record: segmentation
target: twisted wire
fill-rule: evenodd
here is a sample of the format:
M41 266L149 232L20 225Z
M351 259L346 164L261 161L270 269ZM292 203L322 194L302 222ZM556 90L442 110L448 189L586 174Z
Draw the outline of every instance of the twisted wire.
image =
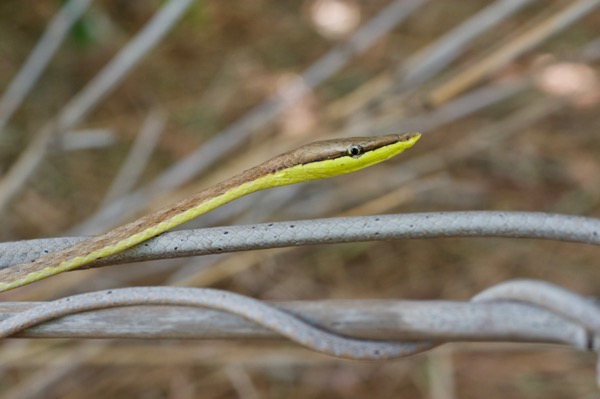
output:
M527 279L509 280L508 281L487 289L474 297L473 301L481 301L510 300L528 303L551 311L554 313L577 322L584 326L591 331L600 332L600 307L594 302L590 300L586 300L579 295L556 285L541 281Z
M375 360L396 358L411 355L430 349L440 343L428 342L380 341L375 340L352 338L334 333L313 325L290 313L255 299L222 290L178 287L137 287L119 289L76 295L50 302L40 304L9 317L0 322L0 337L6 337L39 324L62 317L88 311L125 306L148 305L167 305L200 307L213 309L237 315L269 329L301 345L318 352L341 358L361 360ZM528 280L508 282L489 289L474 298L475 302L524 301L535 307L540 311L556 310L556 306L547 304L559 304L558 314L567 324L572 320L581 320L582 327L597 335L600 330L597 320L598 308L591 314L579 311L590 304L589 300L557 286L547 283ZM568 298L567 306L561 305L564 298Z
M46 303L22 312L0 322L0 337L6 337L28 328L56 318L81 312L123 306L146 305L172 305L206 307L235 314L257 323L288 338L294 342L319 352L337 357L361 360L376 360L408 356L428 349L435 345L428 343L391 342L355 339L331 333L309 324L290 314L251 298L222 290L173 287L134 287L81 294Z

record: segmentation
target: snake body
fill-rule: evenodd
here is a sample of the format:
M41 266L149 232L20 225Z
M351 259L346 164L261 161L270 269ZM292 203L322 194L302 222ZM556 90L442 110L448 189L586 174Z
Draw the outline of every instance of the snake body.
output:
M371 137L360 137L321 141L308 144L274 158L163 209L147 215L135 221L116 228L104 234L88 239L73 246L0 271L0 292L16 288L60 273L78 268L98 259L115 254L138 244L236 199L259 190L336 176L358 170L386 160L413 146L420 137L420 133L408 133Z

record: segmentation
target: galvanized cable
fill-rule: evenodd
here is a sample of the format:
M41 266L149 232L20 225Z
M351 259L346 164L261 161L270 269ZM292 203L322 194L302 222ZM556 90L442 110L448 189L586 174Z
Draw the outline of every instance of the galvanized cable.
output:
M424 342L381 341L351 338L327 331L303 320L293 312L289 312L255 299L222 290L173 287L140 287L118 289L77 295L41 304L37 304L0 322L0 337L6 337L47 321L87 311L126 306L149 305L189 306L214 309L239 316L265 327L297 343L315 351L338 357L350 359L387 359L406 356L424 351L440 343ZM588 300L562 288L538 281L518 281L499 285L490 289L475 297L473 301L494 303L498 301L527 300L530 304L521 311L539 313L543 316L548 313L548 309L555 310L556 306L547 304L558 304L558 315L554 315L554 323L564 324L564 328L569 328L573 320L578 320L583 330L597 324L593 319L598 315L586 311L580 312L581 306L587 306ZM575 345L581 349L592 349L579 344ZM511 332L514 336L518 337L518 329ZM473 302L472 306L481 306ZM575 342L571 339L564 342ZM589 340L584 338L586 344Z
M141 261L291 246L332 243L418 238L447 237L478 237L485 236L545 239L600 245L600 219L578 216L533 212L467 211L463 212L442 212L335 218L283 222L177 231L166 233L122 253L91 264L90 267L95 267ZM0 243L0 269L24 262L83 241L86 237L43 239Z
M595 333L600 335L600 307L594 302L570 291L551 283L536 280L524 279L512 280L499 284L484 291L474 297L472 301L489 301L506 300L524 302L530 304L549 310L558 315L570 319L579 323Z
M526 304L508 301L485 302L385 299L337 300L263 301L268 305L274 307L324 329L346 336L389 341L480 342L531 342L561 344L584 350L589 349L589 332L580 324L543 309ZM131 338L160 339L232 339L236 340L259 339L281 339L280 335L253 322L232 314L206 308L161 305L111 308L98 312L84 312L57 319L18 333L15 337L26 338L101 338L108 339ZM42 304L38 302L0 302L0 321Z
M406 356L421 352L434 346L432 343L391 342L355 339L334 334L313 326L290 314L255 299L222 290L173 287L137 287L95 292L72 296L46 303L25 311L0 322L0 337L6 337L25 329L53 319L81 312L123 306L148 305L172 305L205 307L235 314L255 322L282 335L299 344L319 352L337 357L360 360L371 360L386 359Z
M554 284L535 280L521 279L508 281L485 290L473 298L474 301L516 301L531 304L551 311L556 314L579 323L589 331L588 348L597 352L596 373L596 382L600 388L600 349L599 345L600 331L600 306L595 302Z

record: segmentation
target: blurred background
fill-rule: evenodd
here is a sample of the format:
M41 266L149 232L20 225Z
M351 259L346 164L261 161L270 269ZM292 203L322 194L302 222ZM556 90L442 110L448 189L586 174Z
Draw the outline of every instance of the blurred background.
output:
M243 2L141 1L1 1L0 5L0 204L2 241L98 233L186 196L289 149L314 140L419 130L425 135L413 149L382 165L338 178L253 194L188 224L185 228L348 215L447 210L524 210L600 216L599 64L600 54L600 1L563 1L319 0L288 2L249 0ZM447 345L420 356L388 362L350 362L329 358L285 343L112 340L49 340L5 340L0 347L0 392L4 397L289 398L421 397L426 398L524 398L597 397L593 355L549 346L469 344ZM466 300L491 285L512 278L543 278L585 295L600 296L597 249L580 244L488 238L449 238L278 249L136 264L68 273L1 295L3 301L43 301L106 288L151 285L216 287L267 300L371 299L381 298Z

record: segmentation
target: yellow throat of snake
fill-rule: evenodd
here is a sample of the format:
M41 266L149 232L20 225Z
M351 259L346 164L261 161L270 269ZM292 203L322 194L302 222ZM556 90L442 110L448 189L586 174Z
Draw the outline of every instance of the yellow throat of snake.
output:
M345 138L311 143L275 157L268 161L163 209L157 211L99 236L88 239L66 249L51 253L32 261L0 270L0 291L4 291L28 284L62 272L79 268L96 260L113 255L138 244L236 199L259 190L335 176L359 170L386 160L413 146L420 137L419 132L370 137Z

